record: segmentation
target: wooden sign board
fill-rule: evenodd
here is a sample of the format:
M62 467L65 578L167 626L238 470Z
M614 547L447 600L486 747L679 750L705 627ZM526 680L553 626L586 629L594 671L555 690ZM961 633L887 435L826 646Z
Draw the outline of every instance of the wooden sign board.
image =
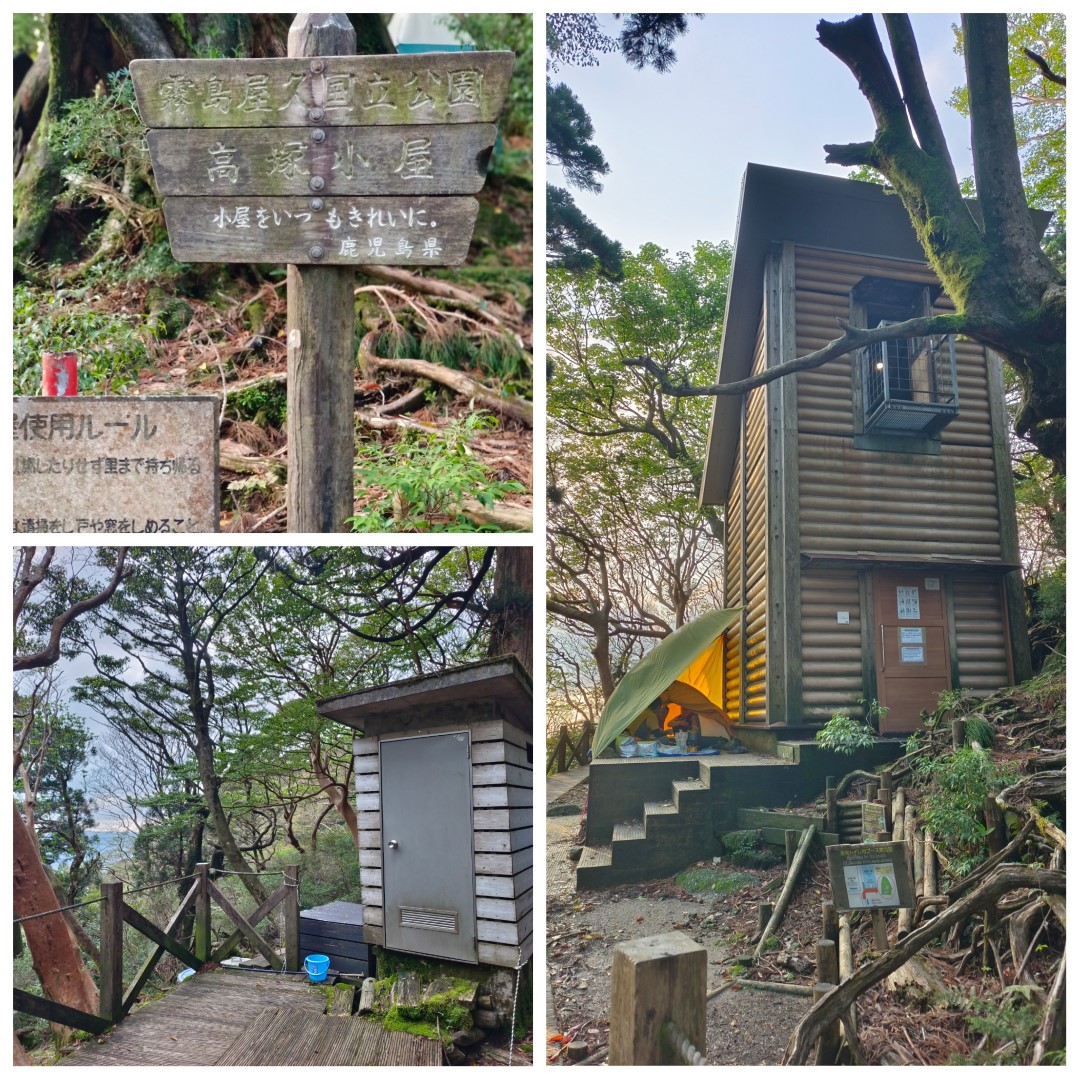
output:
M358 56L200 60L132 60L130 67L141 119L150 128L236 128L240 127L400 125L491 123L497 119L507 92L515 58L511 51L489 52L443 52Z
M164 199L163 208L175 258L186 262L264 262L337 265L457 265L467 257L479 203L471 197L402 197L374 198L242 198L191 197Z
M853 845L834 845L827 848L830 881L834 904L838 910L886 908L906 908L914 906L914 886L910 865L909 845L903 841Z
M482 189L497 130L493 124L460 125L398 126L368 128L162 129L148 132L156 184L164 196L235 196L431 195L472 194Z
M175 259L193 262L284 262L296 265L458 265L466 259L479 205L470 196L482 187L514 61L512 52L463 52L395 55L215 60L136 60L130 65L141 117L150 128L148 142Z
M167 533L216 532L218 528L218 400L211 396L181 397L91 397L14 398L14 533Z
M876 840L878 834L885 830L885 808L883 804L871 802L865 802L861 803L862 817L861 837L864 842Z

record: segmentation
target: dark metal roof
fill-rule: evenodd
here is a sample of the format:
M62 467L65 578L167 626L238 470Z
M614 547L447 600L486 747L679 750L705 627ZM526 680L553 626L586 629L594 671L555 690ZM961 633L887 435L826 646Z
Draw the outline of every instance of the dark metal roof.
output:
M528 674L514 655L480 661L435 674L417 676L381 686L324 699L317 703L320 714L360 730L370 726L372 720L408 715L437 706L444 709L495 701L508 720L530 732L532 728L532 683Z
M744 174L719 365L719 383L736 381L749 376L762 304L764 267L770 243L785 241L832 250L927 263L902 201L879 185L751 163ZM716 397L710 427L701 492L703 505L725 504L737 447L741 397L732 395ZM1050 216L1042 211L1032 211L1041 232ZM972 212L978 220L978 207L972 203Z

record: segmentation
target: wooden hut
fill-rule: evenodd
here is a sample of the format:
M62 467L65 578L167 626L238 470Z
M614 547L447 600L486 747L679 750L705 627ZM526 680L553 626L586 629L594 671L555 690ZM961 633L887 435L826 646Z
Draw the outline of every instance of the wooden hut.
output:
M532 681L514 657L503 657L332 698L319 703L320 713L358 730L353 746L356 780L364 941L395 951L514 969L524 964L532 952Z
M736 396L716 397L702 488L703 503L726 506L725 607L742 607L739 621L726 635L726 707L747 743L765 749L793 728L818 726L838 710L855 713L860 698L887 706L882 734L912 731L943 689L963 687L982 693L1028 676L1029 661L1000 358L972 341L908 338L864 350ZM953 309L928 265L899 199L876 185L750 164L744 182L719 370L719 383L744 379L823 346L840 334L838 320L865 327Z

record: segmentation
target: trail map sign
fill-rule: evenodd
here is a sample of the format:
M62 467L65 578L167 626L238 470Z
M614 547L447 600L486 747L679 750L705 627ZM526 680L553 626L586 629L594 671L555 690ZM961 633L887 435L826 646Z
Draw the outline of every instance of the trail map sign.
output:
M367 56L333 56L216 60L134 60L130 67L141 117L149 128L148 141L174 256L183 261L252 262L335 265L455 265L465 261L479 205L472 196L482 187L514 61L512 52L462 52Z
M914 906L914 886L909 864L909 847L904 841L853 845L834 845L827 848L829 874L834 903L838 910L885 908L906 908Z
M218 528L218 400L210 396L184 397L15 397L14 402L14 532L19 533L135 533L216 532Z

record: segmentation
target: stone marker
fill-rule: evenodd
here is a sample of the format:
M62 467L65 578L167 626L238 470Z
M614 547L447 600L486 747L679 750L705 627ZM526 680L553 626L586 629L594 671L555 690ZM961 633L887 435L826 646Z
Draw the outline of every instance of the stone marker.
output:
M218 531L218 400L211 396L178 397L117 397L15 398L13 434L14 533L120 533L129 534L213 532Z

